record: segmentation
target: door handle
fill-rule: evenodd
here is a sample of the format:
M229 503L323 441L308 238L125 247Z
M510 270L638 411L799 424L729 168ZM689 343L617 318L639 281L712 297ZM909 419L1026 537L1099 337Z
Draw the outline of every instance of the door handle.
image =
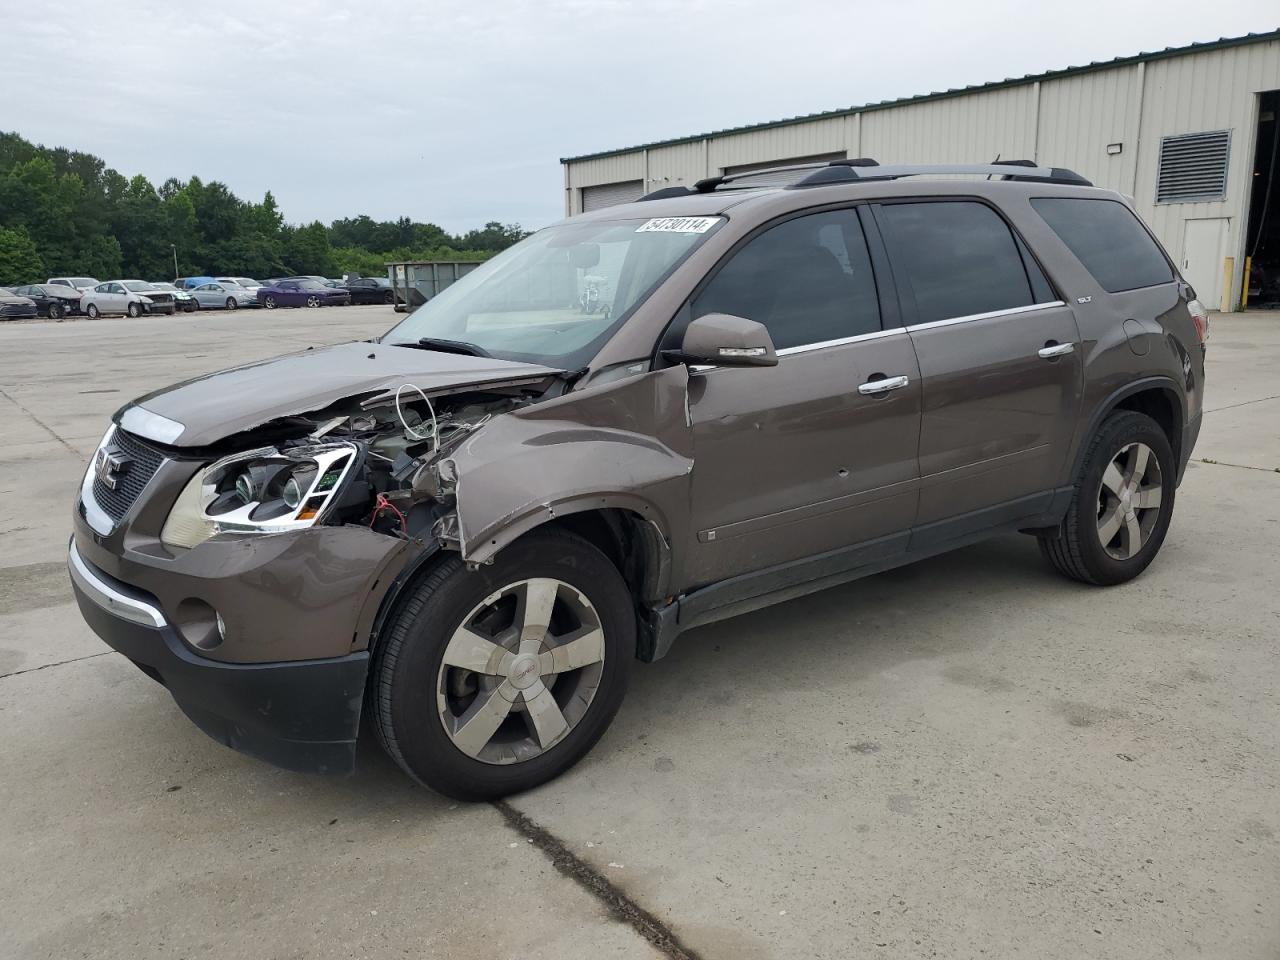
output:
M1051 360L1074 352L1075 344L1071 342L1066 343L1051 343L1038 350L1039 358Z
M910 382L908 376L896 376L894 377L884 377L870 380L859 385L858 390L861 395L872 396L886 393L907 386Z

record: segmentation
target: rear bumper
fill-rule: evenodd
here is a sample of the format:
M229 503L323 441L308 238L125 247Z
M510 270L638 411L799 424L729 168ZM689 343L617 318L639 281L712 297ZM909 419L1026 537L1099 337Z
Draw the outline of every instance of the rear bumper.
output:
M197 655L168 621L155 598L115 580L84 559L73 540L69 549L68 566L76 600L87 623L101 639L167 688L180 708L206 734L228 747L290 770L319 773L349 773L352 769L369 657L366 651L329 659L247 664L215 661Z

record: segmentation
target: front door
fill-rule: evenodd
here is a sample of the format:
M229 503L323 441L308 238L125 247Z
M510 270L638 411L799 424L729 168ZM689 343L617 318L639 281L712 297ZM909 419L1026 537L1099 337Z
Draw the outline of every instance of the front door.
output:
M920 442L921 491L918 526L941 522L935 531L945 539L1044 511L1061 476L1074 431L1082 386L1082 349L1074 314L1057 296L1024 244L994 209L974 199L884 203L875 210L890 253L909 332L919 360L923 394ZM926 528L913 539L912 550L928 545L930 535Z
M1185 220L1182 254L1180 265L1182 275L1194 289L1198 300L1209 309L1218 309L1221 303L1224 268L1224 258L1223 251L1227 222L1225 218Z
M712 368L693 374L688 388L694 444L688 583L700 585L861 544L871 553L902 551L915 514L918 491L917 447L920 410L919 376L910 337L900 328L884 330L868 248L856 210L844 209L796 217L765 230L739 249L689 305L689 317L716 312L748 317L766 325L779 353L779 365L765 368Z

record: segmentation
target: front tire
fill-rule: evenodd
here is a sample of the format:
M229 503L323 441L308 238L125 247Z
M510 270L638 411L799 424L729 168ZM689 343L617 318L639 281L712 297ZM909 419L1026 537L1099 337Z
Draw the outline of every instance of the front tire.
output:
M311 308L318 308L321 304L320 298L315 295L311 295L306 298L306 307Z
M1176 464L1169 439L1156 421L1143 413L1121 410L1109 415L1090 442L1067 514L1059 528L1039 535L1040 551L1058 571L1069 578L1096 585L1115 585L1135 578L1150 564L1161 547L1171 520L1175 496Z
M461 800L485 800L523 791L555 778L581 759L603 734L622 703L635 650L635 613L628 589L611 561L595 547L566 531L534 532L502 551L494 563L469 571L457 556L445 560L413 589L394 616L371 670L370 699L378 736L387 752L414 780Z
M48 306L47 315L50 320L56 320L60 321L65 315L65 308L60 304L56 303L52 303Z
M100 314L99 308L94 304L90 303L86 309L86 316L90 319L95 320L99 318Z
M225 308L230 311L237 309L238 305L237 301L234 298L228 297L225 303Z
M135 302L132 302L127 305L126 309L127 315L131 318L137 318L141 313L141 308L139 304Z
M266 295L263 300L263 305L265 309L271 310L276 308L277 304L276 298L272 295Z

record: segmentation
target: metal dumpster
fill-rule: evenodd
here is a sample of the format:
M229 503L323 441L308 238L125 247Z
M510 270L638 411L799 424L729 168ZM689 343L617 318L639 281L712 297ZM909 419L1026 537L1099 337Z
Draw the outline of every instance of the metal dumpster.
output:
M415 261L387 263L388 275L394 295L394 309L399 312L411 312L456 281L481 265L482 261Z

